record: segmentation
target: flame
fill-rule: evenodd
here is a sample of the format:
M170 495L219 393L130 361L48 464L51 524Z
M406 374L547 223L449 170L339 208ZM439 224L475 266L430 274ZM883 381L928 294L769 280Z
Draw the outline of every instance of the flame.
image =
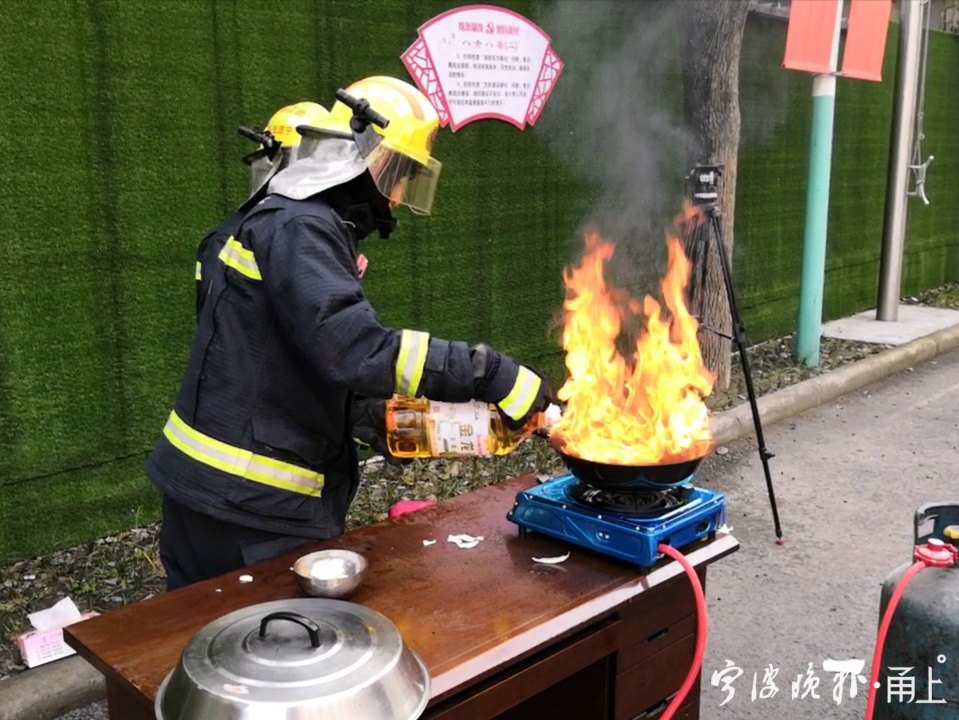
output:
M567 292L562 340L569 377L557 394L567 404L561 419L551 430L551 440L565 452L590 461L624 465L648 465L674 463L703 457L713 448L707 408L703 400L712 390L715 375L704 367L697 337L698 323L688 310L685 297L691 265L676 234L667 231L668 265L660 286L668 314L664 316L660 303L648 294L640 304L623 290L606 285L603 266L613 258L615 246L592 231L585 235L585 251L579 265L563 273ZM640 322L641 331L628 361L617 348L625 327ZM677 220L680 225L701 220L690 205Z

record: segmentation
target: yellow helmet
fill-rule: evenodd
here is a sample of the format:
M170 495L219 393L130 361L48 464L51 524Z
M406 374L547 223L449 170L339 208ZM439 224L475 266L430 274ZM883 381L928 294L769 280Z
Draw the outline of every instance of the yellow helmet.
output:
M304 101L282 107L271 116L265 128L280 144L278 154L269 152L263 144L256 150L243 158L244 162L250 166L250 191L253 195L260 189L280 170L289 164L292 157L292 150L300 144L301 136L295 128L304 124L323 124L331 114L325 108L317 103Z
M435 191L442 164L431 156L439 126L439 117L426 96L411 84L395 78L383 76L373 76L356 82L345 89L348 94L368 102L371 109L384 116L390 123L384 128L373 125L372 130L380 136L379 141L365 157L366 164L380 192L394 204L406 204L414 213L427 215L431 212ZM337 100L325 122L304 124L304 128L317 129L345 137L353 137L350 122L354 112L345 104Z
M313 125L322 124L330 114L325 108L317 103L306 101L285 106L276 111L267 123L265 130L271 133L275 139L282 143L281 149L288 149L298 147L301 136L295 129L302 124Z

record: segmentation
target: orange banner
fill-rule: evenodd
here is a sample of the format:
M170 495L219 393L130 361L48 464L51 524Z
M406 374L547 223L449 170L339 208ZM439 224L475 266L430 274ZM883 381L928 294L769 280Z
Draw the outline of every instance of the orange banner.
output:
M831 72L830 62L839 0L793 0L790 7L785 54L783 68L798 70L819 74Z
M888 28L892 5L892 0L852 0L848 21L847 37L843 57L841 76L873 81L881 81L881 73Z

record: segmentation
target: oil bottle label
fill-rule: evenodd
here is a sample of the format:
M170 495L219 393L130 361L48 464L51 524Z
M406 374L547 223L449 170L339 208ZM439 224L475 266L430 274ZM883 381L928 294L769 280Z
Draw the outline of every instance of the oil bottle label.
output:
M488 443L490 432L489 405L480 402L460 403L448 403L432 401L430 405L429 419L431 450L432 456L470 456L490 454Z

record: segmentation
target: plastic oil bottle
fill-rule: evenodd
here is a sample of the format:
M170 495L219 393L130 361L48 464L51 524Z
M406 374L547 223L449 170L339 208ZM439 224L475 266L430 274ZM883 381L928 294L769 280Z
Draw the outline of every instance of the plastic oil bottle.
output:
M551 405L545 412L536 414L520 429L512 430L506 424L496 406L481 402L453 403L432 401L425 398L413 398L396 396L386 403L387 445L391 454L399 458L458 457L501 455L511 452L524 439L537 429L549 427L559 419L560 411L559 406Z

